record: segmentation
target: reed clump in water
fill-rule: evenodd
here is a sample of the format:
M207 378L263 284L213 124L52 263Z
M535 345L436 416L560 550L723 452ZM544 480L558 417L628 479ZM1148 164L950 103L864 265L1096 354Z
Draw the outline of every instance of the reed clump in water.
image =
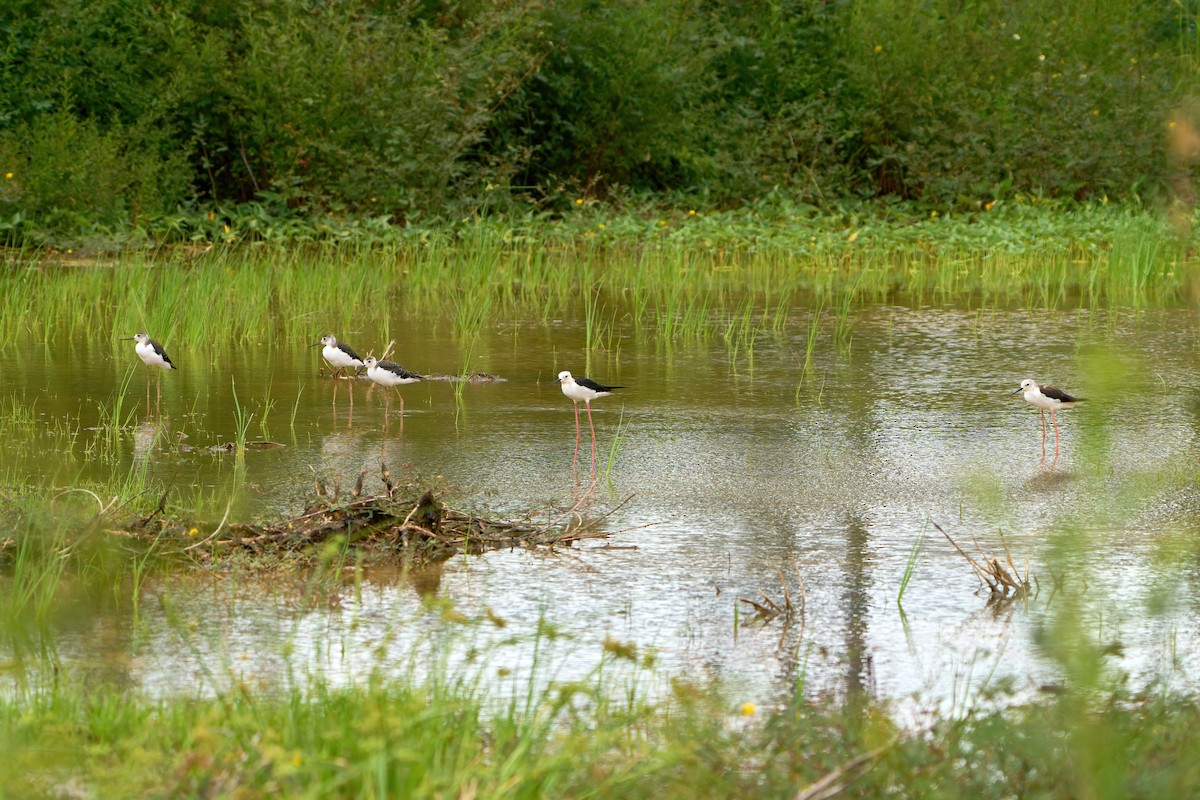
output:
M989 593L988 605L1000 607L1028 598L1031 592L1031 580L1027 562L1022 573L1015 564L1006 542L1001 533L1001 541L1004 552L1003 560L998 556L985 554L976 542L977 554L973 556L967 552L935 521L933 525L968 562L980 580L982 588L986 587Z

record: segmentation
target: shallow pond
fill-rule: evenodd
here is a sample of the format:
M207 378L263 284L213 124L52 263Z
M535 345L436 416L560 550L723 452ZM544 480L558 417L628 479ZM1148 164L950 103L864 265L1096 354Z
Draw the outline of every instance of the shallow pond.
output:
M433 381L403 388L406 415L385 421L383 391L356 383L351 411L346 384L319 377L318 324L309 340L275 348L229 347L214 330L212 345L187 350L162 341L180 370L162 375L162 403L145 399L145 374L129 343L101 336L85 341L13 341L0 351L1 401L15 419L0 443L0 463L11 481L50 486L120 479L144 464L150 486L171 486L175 503L217 518L231 494L235 516L277 516L299 508L317 474L350 487L364 466L372 483L382 459L397 473L441 479L453 505L502 515L569 510L582 491L571 470L575 431L571 405L552 382L560 369L627 387L593 406L602 479L586 505L593 515L610 511L611 548L460 556L415 577L371 570L334 605L305 607L303 580L263 581L247 575L147 582L136 618L128 604L63 630L57 650L69 662L102 664L121 679L159 692L221 686L233 679L276 685L319 673L337 682L405 663L452 623L421 597L433 594L472 618L489 612L508 623L456 634L461 658L481 649L497 673L518 681L536 659L554 678L579 677L595 667L607 638L652 649L663 675L689 671L717 677L737 696L762 702L803 677L806 692L872 691L880 697L955 705L1004 678L1024 691L1058 679L1043 634L1068 597L1086 609L1078 621L1099 644L1121 643L1113 664L1143 683L1156 676L1189 686L1199 674L1196 549L1176 545L1196 531L1200 501L1193 479L1200 422L1197 314L1189 309L1102 313L878 306L852 312L839 338L832 319L820 324L810 371L803 371L811 311L795 308L783 333L757 335L751 359L721 339L670 341L618 326L604 348L585 360L583 320L505 321L464 344L443 319L409 312L390 321L396 360L415 371L457 373L465 365L506 380L460 387ZM1015 562L1036 578L1036 596L1024 603L991 608L971 567L930 524L937 521L971 553L1003 554L1001 530ZM1042 459L1039 414L1011 391L1026 377L1053 382L1091 401L1059 415L1062 456ZM744 598L782 600L781 577L806 611L792 625L756 623ZM268 439L285 447L247 453L244 463L206 448L235 439L240 407L249 440ZM363 355L387 345L378 328L334 331ZM102 431L118 386L128 378L119 436ZM900 609L896 599L916 543L922 542ZM585 417L581 465L590 455ZM565 635L531 637L541 625Z

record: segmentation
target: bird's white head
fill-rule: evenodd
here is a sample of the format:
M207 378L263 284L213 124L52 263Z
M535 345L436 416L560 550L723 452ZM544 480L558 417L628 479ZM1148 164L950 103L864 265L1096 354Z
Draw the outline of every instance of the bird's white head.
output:
M371 368L375 367L377 363L377 359L373 356L369 356L365 358L363 363L367 368Z
M148 333L144 332L137 332L132 338L138 342L139 344L143 344L149 341L150 338Z
M569 371L564 370L558 374L558 378L556 382L563 383L570 383L574 382L572 375Z
M322 337L319 344L332 347L336 347L337 341L334 335L330 334Z
M1041 391L1039 386L1033 379L1026 379L1021 382L1019 387L1012 392L1013 395L1031 391Z

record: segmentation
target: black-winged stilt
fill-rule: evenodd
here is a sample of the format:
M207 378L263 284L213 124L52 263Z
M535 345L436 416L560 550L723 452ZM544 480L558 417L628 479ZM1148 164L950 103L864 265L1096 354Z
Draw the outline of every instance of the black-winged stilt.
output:
M385 387L392 387L419 382L425 377L408 370L392 361L378 361L372 356L368 356L364 362L367 368L367 375L372 381ZM400 413L403 417L404 409L404 400L397 387L397 393L400 398Z
M1057 426L1055 412L1061 408L1069 408L1082 400L1053 386L1040 384L1031 379L1025 379L1011 394L1023 393L1024 399L1029 403L1040 409L1042 420L1042 449L1044 458L1046 433L1045 418L1045 412L1050 411L1051 419L1055 434L1055 459L1059 453L1059 430Z
M348 370L353 367L356 371L364 366L364 362L353 349L344 343L339 342L334 335L330 334L322 337L320 341L309 346L310 348L322 345L322 356L334 369L335 380L338 371L344 371L350 379ZM353 404L353 383L352 378L349 387L351 407ZM336 383L335 385L334 400L336 404Z
M139 332L131 337L122 337L121 340L136 340L135 352L148 367L159 367L166 370L177 369L161 345L150 337L147 332ZM159 380L157 384L157 397L161 401L161 373L159 373ZM147 402L149 397L150 372L147 371Z
M590 409L590 402L595 399L611 395L614 389L625 388L621 386L605 386L587 378L575 378L568 370L560 372L555 382L560 383L563 394L573 402L576 426L576 446L573 461L573 470L577 469L578 450L581 438L581 429L578 411L578 403L582 401L586 406L591 434L592 478L596 478L596 443L594 425Z

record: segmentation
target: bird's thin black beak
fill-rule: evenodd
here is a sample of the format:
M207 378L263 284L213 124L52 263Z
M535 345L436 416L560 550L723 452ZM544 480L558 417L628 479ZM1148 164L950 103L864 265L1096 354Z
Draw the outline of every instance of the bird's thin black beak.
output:
M1023 387L1019 387L1009 394L1014 395L1022 392L1023 391Z
M323 343L319 341L308 346L309 348L318 346L322 344Z
M137 338L132 336L130 337L120 337L119 341L120 340L133 340Z

